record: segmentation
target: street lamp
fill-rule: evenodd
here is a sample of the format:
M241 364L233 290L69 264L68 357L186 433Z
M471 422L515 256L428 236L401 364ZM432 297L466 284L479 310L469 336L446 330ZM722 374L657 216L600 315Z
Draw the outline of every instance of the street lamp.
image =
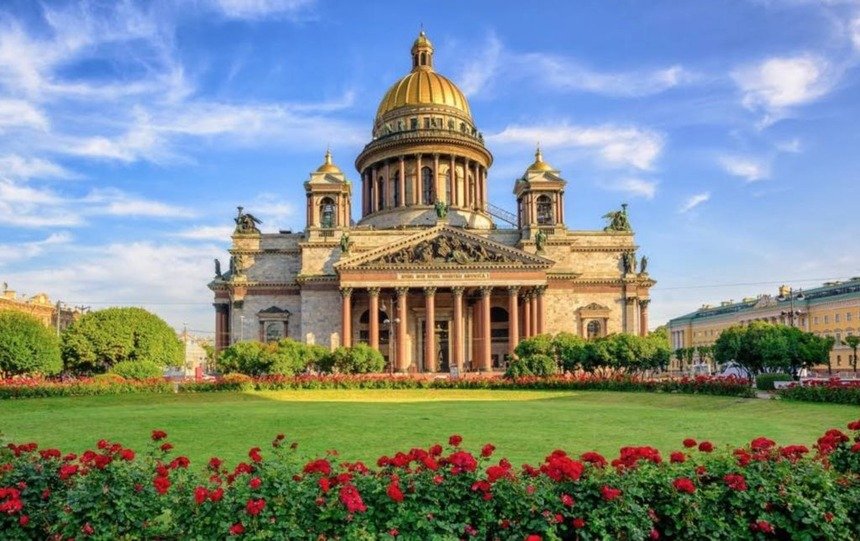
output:
M803 301L805 298L801 289L795 296L792 287L788 287L787 294L786 296L784 288L783 290L778 298L781 301L789 300L790 304L790 312L782 311L781 316L789 316L790 326L795 328L795 317L803 315L805 313L799 310L796 311L794 305L795 298L799 301Z

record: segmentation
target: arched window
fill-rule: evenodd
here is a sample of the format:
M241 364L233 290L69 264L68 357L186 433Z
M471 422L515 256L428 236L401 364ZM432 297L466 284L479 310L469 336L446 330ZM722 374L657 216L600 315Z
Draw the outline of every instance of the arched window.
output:
M429 205L433 203L433 174L431 168L427 167L422 167L422 204Z
M377 183L378 189L378 211L387 207L385 196L386 193L384 177L380 176Z
M389 326L384 323L389 318L384 310L380 309L378 313L378 320L380 351L387 356L387 347L389 339ZM369 310L365 310L361 315L359 319L359 341L365 343L369 343Z
M476 191L476 187L474 178L472 175L468 175L467 180L468 189L469 197L472 202L473 207L476 206L477 196Z
M396 171L391 181L391 191L393 195L393 206L398 207L400 204L401 195L400 192L400 185L399 178L400 180L400 175L399 171Z
M276 342L284 337L284 322L278 321L273 321L265 324L265 342Z
M446 172L445 185L445 192L446 198L445 200L446 204L451 205L452 203L452 190L451 171Z
M329 197L324 197L320 203L320 225L324 228L331 228L337 225L335 216L336 206L333 200Z
M422 52L420 55L420 63L422 66L426 65L426 53Z
M601 336L601 325L599 321L593 320L587 324L587 337L589 340L597 338Z
M544 224L548 225L554 223L553 214L553 205L549 196L545 195L542 195L537 198L537 224Z

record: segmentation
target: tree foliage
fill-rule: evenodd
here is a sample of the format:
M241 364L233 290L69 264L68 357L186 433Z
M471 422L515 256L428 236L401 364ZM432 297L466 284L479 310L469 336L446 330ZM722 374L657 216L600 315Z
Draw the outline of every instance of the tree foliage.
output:
M138 380L143 380L163 377L163 367L160 366L150 361L120 361L112 367L109 374L120 376L125 379Z
M291 339L283 339L277 342L263 343L255 341L244 341L235 343L221 351L216 361L217 370L223 374L230 373L238 373L255 376L260 375L294 375L305 371L308 367L322 364L323 357L329 354L328 350L321 346L305 344Z
M553 375L557 373L558 369L556 361L551 356L541 353L535 353L525 357L519 358L510 363L504 376L511 378L527 376L534 376L545 377Z
M59 342L55 334L35 318L26 314L8 311L0 313L0 374L5 376L28 374L55 375L62 370Z
M800 369L820 364L829 364L830 352L835 341L830 337L821 337L794 327L758 322L754 322L746 326L736 325L723 330L714 345L714 359L721 364L735 362L753 376L767 372L785 372L796 375Z
M85 315L68 327L62 336L62 355L66 368L73 371L87 373L100 373L106 371L121 361L150 362L162 367L182 365L184 358L183 345L172 328L161 318L141 308L127 307L125 308L110 308L89 313Z
M857 372L857 367L858 361L857 357L858 353L858 347L860 347L860 336L851 335L843 338L843 343L847 346L851 348L853 353L851 363L853 372Z

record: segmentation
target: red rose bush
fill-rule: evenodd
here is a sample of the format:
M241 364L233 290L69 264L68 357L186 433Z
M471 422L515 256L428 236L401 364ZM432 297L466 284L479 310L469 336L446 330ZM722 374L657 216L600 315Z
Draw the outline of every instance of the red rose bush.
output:
M781 446L764 437L734 449L688 439L664 458L658 450L644 445L623 447L616 458L589 452L575 455L562 450L551 451L542 462L515 467L488 442L472 452L458 434L441 444L395 452L379 458L374 466L342 460L334 453L307 459L281 434L268 446L250 448L247 459L231 467L215 456L199 468L175 451L165 431L153 430L151 448L141 453L104 439L80 455L40 448L36 443L12 444L0 451L0 531L4 540L49 539L307 539L311 540L364 539L586 540L602 539L858 539L860 531L860 420L843 429L828 429L811 448L800 445Z

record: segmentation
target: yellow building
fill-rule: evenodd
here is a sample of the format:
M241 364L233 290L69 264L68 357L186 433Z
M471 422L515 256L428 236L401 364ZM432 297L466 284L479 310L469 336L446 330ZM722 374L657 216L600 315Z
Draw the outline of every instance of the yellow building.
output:
M47 326L62 331L84 313L84 308L70 308L64 307L59 303L53 303L45 293L40 293L28 298L18 296L14 290L10 290L5 285L0 300L0 311L14 311L31 315Z
M766 294L744 299L740 302L726 301L717 306L705 305L694 312L670 320L668 326L671 345L674 349L713 345L723 329L733 325L759 321L794 326L817 335L834 337L835 343L830 360L833 371L851 371L853 352L843 341L846 336L860 335L860 276L850 280L841 282L829 282L811 290L795 290L783 285L776 296ZM691 368L673 357L669 368L673 371L685 371ZM700 359L697 353L694 357L694 364L707 364L708 359ZM826 364L815 367L817 371L827 370Z

